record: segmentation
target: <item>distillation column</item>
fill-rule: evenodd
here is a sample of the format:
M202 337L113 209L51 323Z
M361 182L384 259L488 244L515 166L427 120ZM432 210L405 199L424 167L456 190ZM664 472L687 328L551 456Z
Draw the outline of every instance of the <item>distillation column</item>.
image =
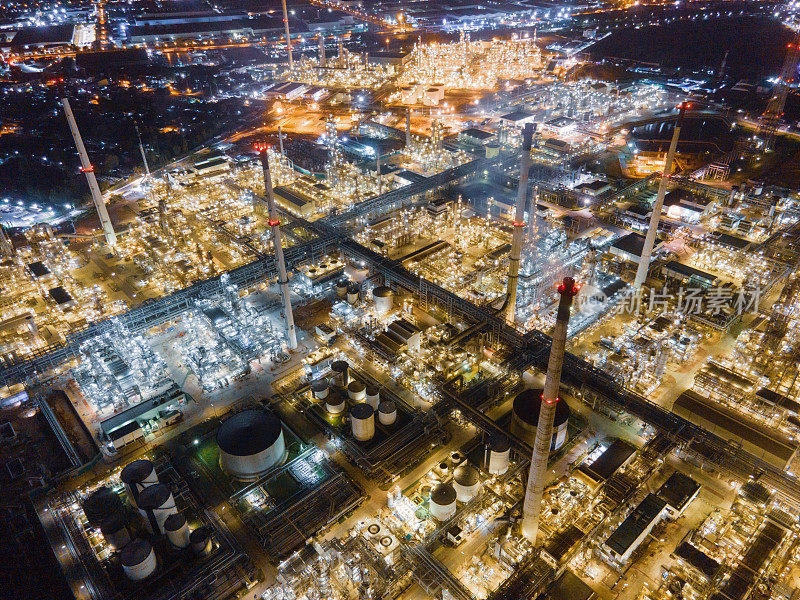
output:
M679 106L679 114L666 158L664 168L660 180L656 198L652 208L652 213L642 252L633 285L633 293L639 293L648 273L653 248L666 190L666 184L672 169L672 165L684 117L685 111L690 106L682 102Z
M265 195L267 199L269 215L269 224L272 230L275 253L278 265L279 277L278 282L280 286L284 307L287 335L290 351L297 348L297 337L293 317L287 271L282 245L280 222L277 213L269 165L268 152L265 148L260 151L260 155L264 177Z
M521 252L524 234L524 215L527 193L530 165L530 155L533 133L533 124L529 123L525 125L523 136L523 147L520 168L520 174L514 222L512 245L510 255L507 296L504 306L504 317L509 324L513 324L515 320L519 266Z
M67 98L63 97L61 101L67 118L72 135L78 151L82 167L81 170L86 176L92 197L105 237L107 243L109 247L114 247L117 241L117 237L110 219L98 185L94 173L94 168L90 161L83 142L69 102Z
M559 401L560 380L566 344L567 331L571 305L578 289L573 278L565 277L559 288L560 300L552 340L539 417L533 449L523 509L522 533L530 542L535 544L538 531L544 485L552 439L556 406Z

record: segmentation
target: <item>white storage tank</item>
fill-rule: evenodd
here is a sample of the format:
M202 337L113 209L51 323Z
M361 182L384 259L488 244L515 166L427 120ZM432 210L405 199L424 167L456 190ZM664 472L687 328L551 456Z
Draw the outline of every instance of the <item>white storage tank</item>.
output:
M120 554L120 560L125 574L130 580L137 581L147 578L155 572L157 565L156 556L153 548L149 541L141 539L134 539L127 544L122 550Z
M392 425L395 423L397 416L397 409L394 401L388 400L380 401L378 408L378 416L380 424L387 426Z
M349 363L345 360L336 360L331 363L331 368L333 383L339 387L344 388L348 385L350 380L349 375Z
M344 272L346 277L356 283L361 283L369 276L369 270L364 264L355 264L348 262L345 266Z
M388 312L392 309L393 301L393 294L390 288L384 286L380 286L373 289L373 295L376 313L382 315Z
M326 399L326 408L329 413L334 414L340 414L344 411L346 406L344 396L342 392L338 390L332 390L328 395Z
M441 483L433 489L431 493L429 506L431 515L439 521L444 521L452 517L456 511L456 503L457 495L453 486L447 483Z
M377 411L379 407L380 402L380 398L379 387L371 385L366 385L366 402L371 405L373 409Z
M453 485L457 495L457 499L462 502L466 503L470 501L477 495L480 485L479 477L477 470L468 463L464 462L453 471Z
M510 429L513 434L532 445L535 439L542 399L543 390L539 388L522 390L515 398L513 404L511 425ZM556 409L550 449L551 453L557 450L566 442L568 421L571 413L565 401L559 400L556 404Z
M103 519L100 525L100 530L107 543L115 550L119 550L127 544L131 540L129 530L128 530L124 515L121 511Z
M347 292L347 302L352 305L356 304L359 298L360 290L360 285L356 283L352 283L348 285Z
M506 473L509 467L510 453L511 448L508 440L505 436L496 435L490 439L486 449L486 469L490 475L500 475Z
M366 394L366 386L359 381L352 381L348 383L347 389L348 395L351 400L355 402L361 402L365 400Z
M205 525L192 531L189 536L189 540L193 550L197 555L204 556L209 554L212 548L212 543L210 531Z
M335 286L335 290L337 298L341 299L345 299L347 295L348 282L345 278L337 282Z
M325 379L320 379L312 382L311 387L313 397L318 400L321 400L327 397L329 392L329 382Z
M124 485L131 499L136 503L140 491L146 487L157 484L159 482L154 465L149 459L139 459L127 464L122 470L120 474L120 479Z
M372 439L375 431L374 418L374 411L370 405L365 403L357 403L350 410L351 425L353 437L359 441L366 441Z
M170 542L177 548L185 548L189 546L189 531L187 521L183 514L179 513L171 514L165 521L164 526L165 532Z
M160 483L155 485L147 487L140 493L138 507L152 533L157 534L164 533L164 523L169 516L176 513L177 511L174 499L169 487Z
M234 477L244 480L255 480L282 460L286 453L282 424L277 417L265 410L257 409L248 409L229 418L220 426L216 437L220 452L220 465L224 471Z

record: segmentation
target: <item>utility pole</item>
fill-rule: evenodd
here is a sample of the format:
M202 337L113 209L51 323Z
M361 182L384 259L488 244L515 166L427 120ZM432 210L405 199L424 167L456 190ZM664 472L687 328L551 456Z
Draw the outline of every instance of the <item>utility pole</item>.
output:
M282 0L283 20L284 22L286 39L289 69L293 71L293 63L292 48L291 44L289 24L287 7L286 0Z
M104 234L106 242L110 248L116 247L117 238L110 219L98 185L94 173L94 168L90 161L83 142L69 102L65 93L61 100L62 105L69 124L70 130L78 151L81 162L81 170L86 176L92 197Z
M286 331L290 350L296 349L298 345L292 310L290 294L288 283L288 277L282 245L280 222L277 213L269 165L268 148L264 146L259 148L264 178L265 194L268 205L269 218L268 223L272 231L275 254L278 265L279 277L278 281L281 291L284 307Z
M691 104L684 102L679 105L679 113L665 162L651 216L648 230L646 234L645 241L633 285L633 293L639 293L648 273L654 244L666 190L667 181L671 172L674 157L686 109L691 108Z

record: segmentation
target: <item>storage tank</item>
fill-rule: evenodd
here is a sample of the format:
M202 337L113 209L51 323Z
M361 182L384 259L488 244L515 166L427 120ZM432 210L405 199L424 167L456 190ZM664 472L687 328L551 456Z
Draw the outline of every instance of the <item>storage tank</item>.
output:
M393 301L393 293L390 288L384 286L380 286L373 289L373 295L376 313L380 315L387 313L392 309Z
M361 402L365 399L366 395L366 388L364 384L359 381L352 381L348 383L347 389L348 395L351 400L355 402Z
M115 550L119 550L127 544L130 540L130 533L128 529L123 512L118 512L103 519L100 525L100 530L107 543Z
M380 424L387 426L392 425L396 422L397 412L395 402L390 400L385 400L380 402L378 409L378 416Z
M248 409L229 418L220 426L216 437L220 452L220 465L225 472L234 477L244 480L255 480L282 460L285 454L284 436L280 420L268 411L260 409Z
M503 436L497 435L490 439L486 449L486 468L489 474L494 475L504 474L508 469L510 457L510 444L507 438Z
M174 499L169 487L164 484L159 483L148 487L140 492L138 506L140 512L145 519L152 533L157 534L164 533L164 523L169 516L176 513L177 511Z
M341 299L345 299L347 294L348 282L346 279L342 279L337 282L335 286L335 290L337 298Z
M380 398L379 387L371 385L367 385L365 390L366 394L366 402L371 405L373 409L377 411L379 407L380 402Z
M370 405L365 403L357 403L350 410L352 433L355 439L359 441L366 441L371 439L374 435L375 430L374 419L374 411Z
M170 514L164 523L164 530L170 542L177 548L185 548L189 546L189 531L186 519L182 513Z
M444 521L452 517L456 511L456 503L457 495L453 485L446 483L441 483L434 488L431 493L429 506L431 515L439 521Z
M356 283L349 283L347 290L347 302L353 305L358 301L360 292L360 285Z
M312 394L315 399L322 400L328 396L330 384L326 379L319 379L312 382L311 386Z
M366 279L369 274L369 269L362 264L355 264L348 262L345 266L345 275L351 280L356 283L360 283Z
M524 441L532 445L535 439L542 399L543 390L538 388L521 391L515 398L513 404L511 426L511 432ZM550 451L556 451L566 442L568 421L571 413L565 401L557 401Z
M339 414L344 412L346 405L344 395L340 390L332 390L328 395L326 399L326 408L329 413L334 414Z
M137 504L137 499L140 491L146 487L156 484L159 482L154 465L149 459L139 459L127 464L122 470L120 474L120 479L125 486L127 492L135 504Z
M147 578L155 572L157 564L156 558L153 547L148 541L141 539L134 539L127 544L122 550L120 554L120 560L125 574L130 580L137 581Z
M479 478L477 470L468 463L464 462L454 470L453 477L453 485L457 495L458 500L465 503L471 501L477 494L480 484Z
M119 495L106 486L101 486L89 495L82 503L82 508L88 522L95 527L99 526L104 519L111 516L122 512L122 504Z
M192 531L189 536L189 540L193 550L197 554L203 556L207 555L211 552L212 543L210 531L205 525Z
M350 381L349 374L349 363L345 360L332 361L331 368L332 376L334 384L342 388L346 388Z
M458 451L452 451L450 454L449 459L451 466L454 467L458 466L464 459L463 455Z

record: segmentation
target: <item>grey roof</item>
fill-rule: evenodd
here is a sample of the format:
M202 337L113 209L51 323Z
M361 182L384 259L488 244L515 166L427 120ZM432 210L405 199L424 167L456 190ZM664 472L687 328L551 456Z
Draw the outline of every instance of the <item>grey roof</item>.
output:
M366 419L373 415L374 411L371 405L362 402L356 404L350 409L350 413L352 418L361 419Z
M164 522L164 527L165 531L177 531L183 527L186 523L186 519L182 513L175 513L168 516Z
M666 501L651 493L646 496L642 501L627 517L611 535L606 541L606 545L620 555L624 554L634 542L659 515L666 505Z
M700 485L690 477L676 470L657 491L657 495L666 501L668 505L680 511L696 493L699 489Z
M129 484L140 483L152 473L154 469L153 463L147 459L139 459L125 465L120 474L120 478L123 483Z
M516 416L530 425L537 426L541 407L543 391L542 389L530 389L520 392L515 398L513 404L513 410ZM558 427L566 423L569 418L571 413L565 401L560 401L556 403L554 427Z
M216 438L220 449L228 454L236 456L249 456L257 454L272 446L282 433L282 427L279 419L267 411L256 409L249 409L241 412L227 419L219 428Z
M477 470L466 462L454 469L454 481L461 485L470 486L477 484L479 479Z
M137 500L137 506L144 510L161 508L168 499L171 494L169 487L164 484L159 483L146 487L141 491Z
M120 554L120 559L123 565L131 567L137 566L146 560L152 551L152 545L148 541L141 539L134 539L124 546Z
M442 506L446 506L452 504L456 499L456 492L452 485L446 483L442 483L432 490L430 498L433 503Z

